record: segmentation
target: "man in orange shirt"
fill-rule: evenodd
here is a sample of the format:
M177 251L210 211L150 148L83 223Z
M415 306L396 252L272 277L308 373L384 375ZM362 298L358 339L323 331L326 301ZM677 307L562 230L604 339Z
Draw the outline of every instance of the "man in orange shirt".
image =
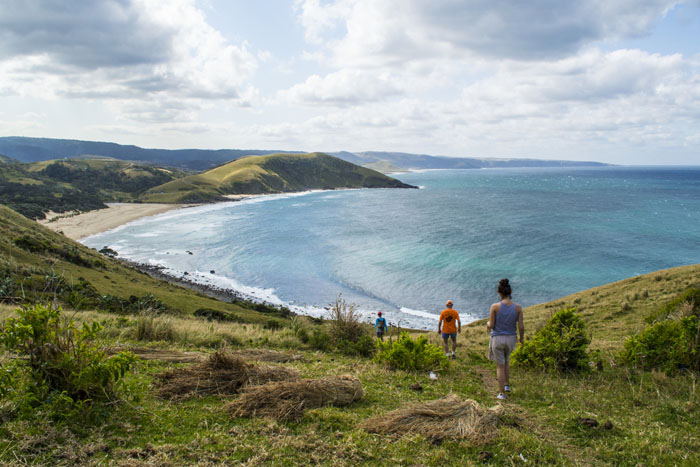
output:
M437 332L442 335L443 341L443 348L447 357L451 357L448 351L448 338L451 338L452 342L452 349L451 358L456 360L456 337L458 332L461 333L461 323L458 312L452 308L453 304L452 300L448 300L446 303L446 309L441 312Z

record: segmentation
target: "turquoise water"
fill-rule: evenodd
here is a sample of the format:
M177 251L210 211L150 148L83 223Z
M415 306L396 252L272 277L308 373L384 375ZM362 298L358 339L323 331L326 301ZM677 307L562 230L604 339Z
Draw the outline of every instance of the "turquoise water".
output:
M453 299L464 323L487 315L489 305L498 299L494 290L500 278L509 277L514 288L514 300L526 306L547 301L581 290L660 269L700 262L700 168L628 167L597 168L541 168L414 172L397 176L401 181L422 187L418 190L385 189L321 192L267 197L180 210L141 220L84 240L91 247L109 246L127 258L166 266L173 275L188 271L188 277L217 286L235 288L258 299L291 306L298 311L320 316L340 292L347 301L357 303L368 318L377 310L384 310L390 323L432 329L446 299Z

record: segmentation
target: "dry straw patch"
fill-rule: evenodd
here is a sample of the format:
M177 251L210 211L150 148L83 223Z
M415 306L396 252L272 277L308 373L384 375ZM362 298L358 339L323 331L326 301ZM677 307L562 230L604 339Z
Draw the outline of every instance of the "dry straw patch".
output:
M318 408L330 405L337 406L346 406L363 397L364 393L360 380L353 376L334 376L313 380L309 379L293 382L272 383L256 387L252 387L244 392L239 399L229 404L228 409L233 417L267 417L279 420L285 420L300 419L306 409Z
M160 397L170 399L182 399L195 396L217 395L219 396L236 394L242 387L250 385L263 384L273 381L289 381L298 379L298 372L294 369L277 366L258 366L249 364L240 358L225 350L220 350L211 355L207 360L189 367L175 369L156 375L155 384L158 388L156 394Z
M138 357L144 360L158 360L173 363L193 363L200 362L208 356L204 353L200 352L183 352L171 350L142 347L124 346L116 346L107 350L108 355L112 355L122 351L129 351L133 353Z
M482 407L475 401L468 399L462 402L456 394L451 394L443 398L393 411L385 415L372 418L362 423L362 428L369 432L384 434L421 434L433 441L439 441L445 439L456 440L467 439L476 445L486 443L494 438L497 432L497 426L503 411L502 407L498 406L488 409Z
M233 351L232 354L246 360L254 360L268 362L274 362L283 363L303 360L302 355L294 355L282 352L264 349L257 349L251 348L249 349L244 349Z

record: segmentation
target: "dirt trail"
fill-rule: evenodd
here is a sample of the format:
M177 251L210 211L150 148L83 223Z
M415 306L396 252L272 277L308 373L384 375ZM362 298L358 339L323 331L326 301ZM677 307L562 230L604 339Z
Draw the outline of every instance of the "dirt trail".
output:
M517 403L517 392L515 397L502 401L498 401L505 409L507 416L504 421L508 425L525 432L529 432L546 443L557 447L558 452L572 465L582 466L595 465L595 460L580 458L580 450L574 447L566 437L548 420L542 416L530 412ZM485 388L489 394L493 394L495 402L495 396L499 391L495 368L487 368L475 365L472 370L479 375Z

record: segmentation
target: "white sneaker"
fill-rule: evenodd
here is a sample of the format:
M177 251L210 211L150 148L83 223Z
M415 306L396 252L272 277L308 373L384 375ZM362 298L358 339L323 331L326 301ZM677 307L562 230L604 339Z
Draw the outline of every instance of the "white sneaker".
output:
M506 400L507 398L505 394L501 393L500 392L497 396L497 399L502 400Z
M505 385L504 388L505 392L511 392L511 387L509 385Z

